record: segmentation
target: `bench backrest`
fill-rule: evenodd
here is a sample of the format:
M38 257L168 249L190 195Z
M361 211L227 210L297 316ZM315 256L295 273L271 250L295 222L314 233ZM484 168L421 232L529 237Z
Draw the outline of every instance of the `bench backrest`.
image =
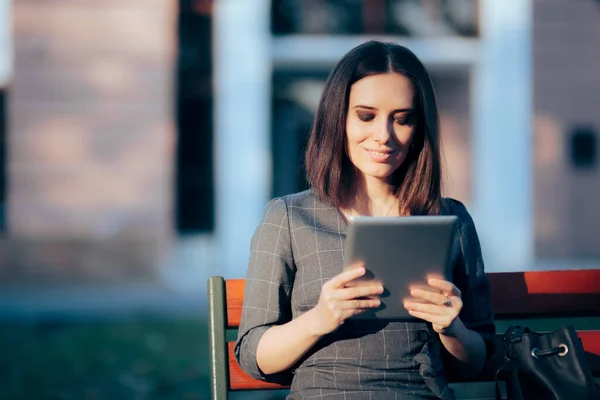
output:
M488 273L491 287L492 301L498 332L503 333L507 326L514 324L528 326L537 331L550 331L568 325L574 325L583 343L592 372L596 377L600 376L600 269L587 270L511 272ZM268 389L286 389L280 385L254 380L242 371L234 357L233 350L234 341L227 341L227 331L237 329L240 323L244 294L245 279L225 279L217 276L208 280L209 324L209 337L211 389L214 400L227 400L229 391ZM503 354L498 350L487 364L482 372L475 380L480 381L493 380L494 372L503 361ZM497 335L497 341L501 341L501 335Z

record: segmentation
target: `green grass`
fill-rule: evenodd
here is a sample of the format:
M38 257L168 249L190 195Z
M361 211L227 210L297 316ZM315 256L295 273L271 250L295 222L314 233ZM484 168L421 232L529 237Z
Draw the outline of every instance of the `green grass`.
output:
M133 318L129 320L86 322L66 322L62 321L24 324L10 324L4 323L0 325L0 398L15 399L210 399L208 372L209 374L206 323L200 320L182 319Z
M61 319L31 323L0 323L0 399L16 400L21 399L85 400L92 399L181 399L185 400L210 399L208 345L208 336L206 320L180 317L175 318L139 316L112 320L72 321ZM283 399L286 392L275 391L271 392L244 392L231 394L230 399ZM232 340L236 335L229 335Z

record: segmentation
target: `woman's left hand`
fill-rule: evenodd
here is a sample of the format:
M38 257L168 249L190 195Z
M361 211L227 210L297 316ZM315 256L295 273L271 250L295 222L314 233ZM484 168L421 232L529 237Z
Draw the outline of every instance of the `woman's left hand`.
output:
M440 334L448 334L456 320L463 306L460 290L451 282L439 279L428 279L429 288L425 289L413 288L409 294L419 301L406 300L403 304L412 316L422 319L431 323L434 330Z

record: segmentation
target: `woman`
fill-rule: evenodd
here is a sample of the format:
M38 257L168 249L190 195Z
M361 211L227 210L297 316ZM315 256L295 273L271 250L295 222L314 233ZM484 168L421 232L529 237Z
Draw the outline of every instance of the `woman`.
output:
M371 41L358 46L343 57L330 74L320 101L306 153L306 168L311 190L269 201L264 219L253 237L242 319L235 349L237 360L246 372L257 379L286 382L293 376L289 398L366 399L390 399L455 398L448 386L443 367L463 376L477 375L491 349L495 330L489 296L489 284L484 271L479 241L471 218L464 206L456 200L442 198L438 119L434 91L426 69L411 51L398 45ZM347 219L355 215L385 216L434 215L455 214L460 220L452 253L453 281L429 280L430 290L415 290L410 294L426 302L404 304L418 322L348 319L354 315L380 305L377 295L384 289L375 284L352 288L350 282L365 273L364 267L343 273L343 252ZM398 260L398 268L411 268Z

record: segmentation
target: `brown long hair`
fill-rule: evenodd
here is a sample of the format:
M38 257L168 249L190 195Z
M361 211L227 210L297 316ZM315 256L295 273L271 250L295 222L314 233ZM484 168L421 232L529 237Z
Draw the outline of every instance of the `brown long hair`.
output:
M335 65L326 82L319 104L309 139L305 160L308 181L315 195L322 200L333 203L337 208L345 206L353 192L352 184L356 176L356 170L346 153L347 140L345 131L351 85L359 80L368 76L393 72L402 74L411 80L415 90L414 106L415 110L415 132L411 147L402 165L392 174L391 181L396 195L400 202L400 215L435 215L440 213L442 208L441 185L441 164L438 111L433 86L425 67L411 51L400 45L375 41L369 41L356 47L349 52Z

